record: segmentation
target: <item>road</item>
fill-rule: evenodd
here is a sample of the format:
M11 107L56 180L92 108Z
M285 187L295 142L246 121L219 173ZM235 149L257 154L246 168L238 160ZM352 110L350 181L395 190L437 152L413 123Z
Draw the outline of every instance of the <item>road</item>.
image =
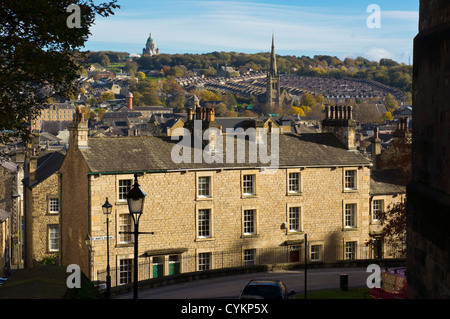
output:
M298 294L304 293L304 271L284 271L264 272L227 276L182 283L162 287L139 291L138 299L234 299L238 298L241 290L248 280L257 278L278 279L285 283L289 292L293 290ZM366 281L370 273L366 273L366 268L330 268L326 269L307 269L307 291L311 291L325 289L335 289L340 287L340 274L348 274L348 287L362 287L366 286ZM134 294L128 293L114 297L117 299L132 299Z

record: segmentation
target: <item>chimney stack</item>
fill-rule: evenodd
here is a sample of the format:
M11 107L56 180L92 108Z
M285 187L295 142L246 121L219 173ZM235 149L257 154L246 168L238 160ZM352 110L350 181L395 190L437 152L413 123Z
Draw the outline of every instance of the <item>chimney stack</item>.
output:
M130 91L126 96L126 103L127 109L128 107L131 111L133 108L133 95Z
M352 113L352 106L327 106L325 110L325 118L322 122L322 132L327 133L333 133L345 146L349 150L356 150L356 122L353 118Z
M377 127L375 127L374 130L374 135L371 141L372 142L371 149L371 157L373 164L373 168L374 170L378 169L379 156L381 153L381 140L379 137L379 131Z
M406 137L409 133L408 117L403 117L401 118L400 118L398 123L397 124L397 128L393 135L396 138L402 138Z
M28 151L29 155L28 164L28 168L29 184L31 185L36 179L37 169L38 163L38 151L37 151L39 147L39 135L34 135L32 139L31 144Z
M193 110L189 108L187 112L187 121L189 122L193 120Z
M88 131L89 131L87 122L84 118L84 114L81 112L81 108L77 106L76 111L73 115L73 122L69 126L69 147L88 147Z

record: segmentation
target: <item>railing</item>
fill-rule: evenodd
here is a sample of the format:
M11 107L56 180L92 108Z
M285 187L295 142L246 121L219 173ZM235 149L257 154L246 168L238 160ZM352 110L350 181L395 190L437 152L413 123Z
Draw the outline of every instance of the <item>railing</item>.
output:
M284 246L285 247L264 248L245 250L213 251L202 255L198 254L190 254L184 253L177 255L166 256L144 257L144 261L139 262L139 267L138 271L139 281L170 275L174 275L182 273L191 273L206 270L211 270L228 269L240 267L275 264L284 264L289 263L304 264L305 260L305 253L303 245L298 247L301 249L294 249ZM315 247L315 252L311 254L311 246L309 245L307 260L307 264L322 263L329 263L342 261L365 260L375 260L383 258L404 258L405 245L383 245L382 249L383 253L377 253L373 246L361 245L350 246L346 245L320 245L320 247ZM111 287L127 284L133 282L132 275L133 271L132 260L127 264L127 263L121 267L111 267ZM97 271L97 281L106 282L106 270Z

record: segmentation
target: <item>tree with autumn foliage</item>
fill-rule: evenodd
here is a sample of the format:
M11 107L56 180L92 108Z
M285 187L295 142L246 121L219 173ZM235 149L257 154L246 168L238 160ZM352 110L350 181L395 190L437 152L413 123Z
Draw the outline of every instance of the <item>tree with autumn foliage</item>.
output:
M386 212L381 212L379 217L380 223L382 227L381 236L386 244L389 244L398 249L394 251L399 252L403 255L407 254L406 253L405 243L406 229L406 223L407 213L406 209L407 205L406 199L402 201L394 204L391 204Z

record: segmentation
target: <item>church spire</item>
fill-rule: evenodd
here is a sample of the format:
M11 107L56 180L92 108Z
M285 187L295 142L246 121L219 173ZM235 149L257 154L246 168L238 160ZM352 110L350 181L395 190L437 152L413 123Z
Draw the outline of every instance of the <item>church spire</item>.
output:
M277 70L276 59L274 41L274 36L272 33L272 46L271 50L270 67L270 75L275 76L277 76Z

